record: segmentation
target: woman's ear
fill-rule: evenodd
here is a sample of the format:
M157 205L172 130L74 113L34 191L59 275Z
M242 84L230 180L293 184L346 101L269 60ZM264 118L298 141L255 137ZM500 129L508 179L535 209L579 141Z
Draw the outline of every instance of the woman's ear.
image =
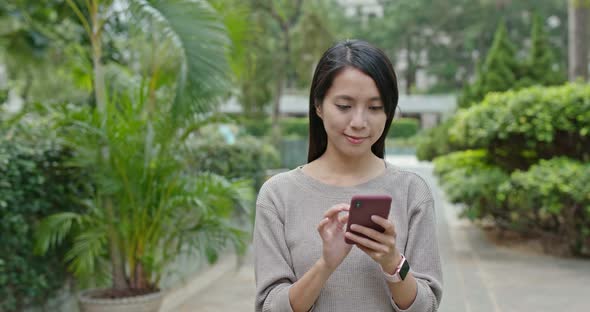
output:
M315 105L316 113L320 119L324 119L322 117L322 111L321 107L322 108L320 104L316 103Z

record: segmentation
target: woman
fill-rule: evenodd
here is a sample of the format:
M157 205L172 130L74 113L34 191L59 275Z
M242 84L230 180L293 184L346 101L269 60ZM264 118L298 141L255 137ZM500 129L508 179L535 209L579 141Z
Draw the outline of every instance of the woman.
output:
M309 117L310 123L308 163L288 172L276 175L264 184L258 196L254 238L256 281L256 311L370 311L436 311L442 296L442 275L437 243L433 196L425 181L415 174L399 169L384 161L384 144L386 135L392 121L398 98L397 81L391 63L382 51L362 41L345 41L335 45L326 51L316 67L311 87ZM372 220L386 229L384 233L360 226L347 233L345 229L350 201L353 195L389 194L393 199L388 220L374 215ZM362 238L353 232L362 233L372 239ZM355 245L346 244L345 238L355 241Z

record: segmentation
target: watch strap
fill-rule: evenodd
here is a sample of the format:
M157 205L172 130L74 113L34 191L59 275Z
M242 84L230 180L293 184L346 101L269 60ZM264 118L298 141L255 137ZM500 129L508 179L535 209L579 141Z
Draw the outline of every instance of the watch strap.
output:
M407 275L410 269L409 263L408 262L404 255L402 253L401 257L402 255L400 262L396 268L395 272L392 274L386 273L388 272L383 271L384 276L387 281L391 283L397 283L403 281Z

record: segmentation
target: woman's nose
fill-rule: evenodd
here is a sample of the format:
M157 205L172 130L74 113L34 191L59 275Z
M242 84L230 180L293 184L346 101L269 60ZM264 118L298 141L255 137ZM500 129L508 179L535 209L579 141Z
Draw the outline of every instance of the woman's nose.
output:
M364 110L355 110L352 117L350 125L354 128L363 128L367 126L366 113Z

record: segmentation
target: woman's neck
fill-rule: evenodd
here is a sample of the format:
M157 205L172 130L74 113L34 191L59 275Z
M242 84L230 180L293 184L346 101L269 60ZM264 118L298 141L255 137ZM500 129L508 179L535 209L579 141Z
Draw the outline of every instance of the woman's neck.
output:
M362 157L354 158L348 157L344 157L340 154L327 152L318 158L319 164L328 171L336 174L347 175L355 175L369 172L374 170L376 167L383 168L383 160L371 153Z
M314 161L304 167L304 172L309 175L325 183L330 184L344 186L355 185L369 180L381 174L385 167L384 160L371 153L363 157L354 158L344 157L340 154L331 152L328 149L324 154Z

